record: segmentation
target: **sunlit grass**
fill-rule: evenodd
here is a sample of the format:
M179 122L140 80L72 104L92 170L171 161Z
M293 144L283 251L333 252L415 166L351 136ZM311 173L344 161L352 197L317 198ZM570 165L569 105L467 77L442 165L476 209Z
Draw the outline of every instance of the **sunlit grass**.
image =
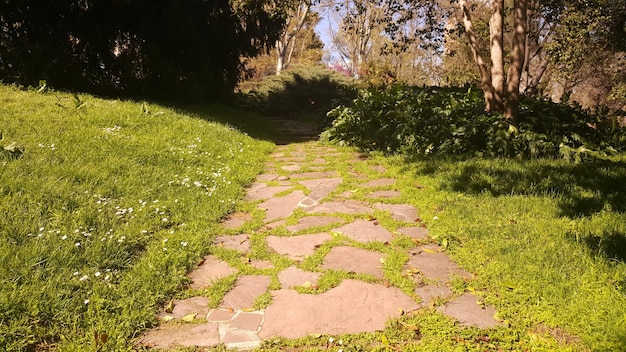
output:
M95 347L94 330L107 336L106 348L110 350L128 349L134 336L145 327L154 325L157 305L184 286L186 272L207 251L207 244L217 232L216 224L240 202L244 189L262 169L262 163L273 144L252 139L234 128L214 121L227 119L238 112L222 108L210 108L194 112L193 117L159 105L99 99L84 95L77 96L56 92L40 94L0 85L0 129L4 137L0 147L16 142L24 151L21 157L0 156L0 313L0 346L9 351L56 346L64 350L84 350Z

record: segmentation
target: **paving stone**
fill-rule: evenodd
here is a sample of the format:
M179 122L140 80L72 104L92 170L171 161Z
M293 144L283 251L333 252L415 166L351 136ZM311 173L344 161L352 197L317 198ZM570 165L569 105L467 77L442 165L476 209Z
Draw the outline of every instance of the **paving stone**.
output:
M248 253L251 249L251 244L250 239L248 234L241 234L237 235L225 235L217 237L214 241L215 245L221 247L232 250L235 250L244 253Z
M293 192L288 195L281 197L274 198L270 199L259 205L259 208L266 210L266 220L269 222L276 219L290 216L298 206L300 200L305 197L304 193L299 190Z
M342 178L325 178L321 179L315 179L309 180L299 181L299 183L307 188L311 191L308 197L318 202L322 199L329 195L332 191L336 189L337 187L343 180Z
M259 331L261 324L263 320L263 312L239 312L232 320L230 324L230 328L239 330L243 330L255 332Z
M206 317L207 322L229 322L236 314L235 312L231 310L221 309L213 309L211 310L210 310Z
M194 289L201 289L209 286L214 282L237 272L237 270L231 267L225 262L212 255L207 255L204 259L202 263L193 271L189 275L191 282L190 287Z
M338 334L371 332L383 330L387 319L398 317L401 311L412 311L418 309L419 305L399 289L376 284L371 284L355 280L344 280L340 285L324 293L317 295L299 294L293 290L282 290L274 291L272 303L266 308L263 326L259 334L262 339L280 336L288 338L296 338L305 337L312 333L338 335Z
M177 346L190 347L194 346L203 347L210 347L220 344L219 335L218 324L214 323L200 324L202 325L193 324L171 325L164 325L154 330L151 330L140 339L140 344L147 347L154 348L160 348L169 349Z
M409 222L413 222L413 223L418 221L418 214L417 210L414 206L406 204L386 204L378 203L374 204L374 208L385 211L389 211L393 219L398 221Z
M318 205L318 201L315 200L307 196L299 200L298 207L305 208L310 208Z
M393 235L376 221L370 221L358 219L353 222L332 230L334 232L339 232L343 234L347 237L362 243L366 243L376 241L385 242L389 242L393 239Z
M449 297L453 294L450 288L446 286L428 285L424 285L426 286L419 287L415 289L415 293L422 298L422 305L425 306L430 305L433 300L437 298L442 298L444 299Z
M291 165L286 165L281 167L281 169L287 171L291 172L300 170L302 167L302 165L298 164L289 164Z
M447 304L438 308L438 311L451 317L459 321L462 325L471 326L476 326L480 328L492 328L499 325L498 321L494 318L496 311L492 306L483 307L477 303L477 297L470 293L466 293L461 296L453 300Z
M333 213L339 213L351 215L364 214L373 214L373 209L372 209L361 202L349 200L345 201L333 202L326 202L314 207L307 210L308 212L332 214Z
M274 229L284 225L286 222L286 220L282 219L284 220L280 220L265 224L264 226L268 229Z
M286 157L274 158L274 160L287 163L287 162L294 163L300 163L305 161L306 159L306 155L303 155L299 156L292 156Z
M266 184L262 184L265 186L259 186L250 188L247 193L246 199L252 201L263 200L267 200L273 197L277 194L288 190L292 188L291 186L267 186Z
M397 229L399 230L396 231L401 234L409 237L416 240L425 241L429 240L429 231L427 228L423 227L405 227Z
M386 187L387 187L395 184L396 180L392 178L379 178L381 179L376 179L368 182L361 185L362 188Z
M254 349L260 346L262 342L259 338L257 334L253 332L237 330L229 330L224 333L220 341L225 344L226 347L230 349L249 350Z
M353 247L345 246L333 247L325 258L321 268L328 269L342 270L348 272L360 273L373 275L377 278L383 278L382 264L381 261L383 254L381 253Z
M425 246L428 251L422 251L418 254L412 255L405 266L406 269L415 268L427 278L433 280L437 280L442 284L448 283L451 276L459 276L465 278L470 278L471 274L466 271L459 268L457 264L452 261L446 254L433 251L431 247Z
M308 229L308 228L326 226L334 224L340 224L346 222L343 218L332 216L309 216L298 219L298 225L293 225L285 227L291 232L296 232Z
M209 311L208 304L209 300L205 297L191 297L191 298L180 300L173 300L174 307L171 313L164 312L161 316L170 316L176 319L180 319L190 314L194 314L195 313L197 317L202 317L206 316Z
M380 165L376 165L371 167L372 170L377 172L379 173L383 173L387 171L387 170L384 166Z
M295 179L311 179L324 178L328 178L337 177L338 173L335 171L331 171L327 172L311 172L294 174L290 175L290 178Z
M279 254L283 255L292 260L299 261L303 260L305 257L313 254L318 246L332 239L332 236L326 233L321 233L317 234L305 235L288 237L282 236L269 236L265 238L268 246Z
M378 198L391 198L398 197L402 195L401 192L394 190L383 190L379 191L376 191L366 195L368 196L366 197L375 199Z
M271 261L267 260L251 260L250 263L250 265L257 269L269 269L274 267L273 263Z
M249 275L247 276L242 276L238 278L234 288L225 295L221 304L220 307L225 308L229 308L237 310L246 309L253 307L256 298L267 291L270 283L270 277L259 275Z
M278 278L280 282L283 289L289 289L295 286L303 286L308 282L313 286L317 285L317 281L321 275L321 273L304 271L302 269L291 266L282 271L278 274Z
M251 220L252 220L252 218L249 214L241 212L235 212L237 213L230 214L226 220L221 223L222 226L229 229L236 229L240 227L247 222Z
M262 174L256 177L257 181L273 181L277 180L280 176L281 175L275 174Z

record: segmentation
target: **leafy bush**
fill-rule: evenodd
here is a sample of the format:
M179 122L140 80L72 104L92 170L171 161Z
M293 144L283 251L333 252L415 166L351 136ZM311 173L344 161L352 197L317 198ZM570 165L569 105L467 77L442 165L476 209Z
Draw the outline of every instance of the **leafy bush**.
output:
M336 72L321 67L307 66L298 66L291 69L284 71L278 76L271 76L257 84L255 88L248 92L240 95L239 100L241 106L272 116L290 116L306 114L315 114L323 117L326 112L339 105L347 103L356 96L352 80Z
M473 88L423 88L395 85L384 90L362 89L350 106L340 106L329 112L328 116L333 119L332 126L323 133L322 138L342 144L352 145L364 150L376 150L388 153L402 153L410 156L441 155L535 158L540 157L574 159L579 161L587 155L606 155L625 150L624 129L604 116L589 115L577 107L532 99L522 99L520 121L505 120L501 114L485 113L482 93Z

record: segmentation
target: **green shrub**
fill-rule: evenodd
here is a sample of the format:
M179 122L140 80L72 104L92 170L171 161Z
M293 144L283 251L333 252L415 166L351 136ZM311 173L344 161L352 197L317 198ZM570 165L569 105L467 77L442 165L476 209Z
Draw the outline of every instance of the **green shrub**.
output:
M519 121L505 120L501 114L485 113L482 92L473 88L423 88L395 85L384 90L362 89L350 106L341 106L329 111L328 116L333 119L332 126L323 133L322 138L334 142L355 146L363 150L376 150L388 153L401 153L411 156L442 155L533 158L540 157L574 159L578 161L589 155L605 155L623 151L625 147L624 130L604 116L589 115L579 108L550 102L524 98L521 105L521 116Z
M239 96L240 105L249 109L272 116L289 116L313 114L323 117L326 112L339 105L347 103L356 96L352 80L336 72L321 67L307 66L298 66L291 69L283 71L281 75L268 77L259 83L250 91Z

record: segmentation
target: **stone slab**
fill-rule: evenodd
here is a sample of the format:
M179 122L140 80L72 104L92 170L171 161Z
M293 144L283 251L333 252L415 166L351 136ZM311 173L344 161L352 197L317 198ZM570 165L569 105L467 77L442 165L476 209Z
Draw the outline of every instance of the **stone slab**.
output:
M393 198L401 196L403 194L399 191L393 190L383 190L379 191L375 191L368 194L367 195L368 198L376 199L381 198Z
M418 221L418 214L417 210L414 206L406 204L388 204L378 203L374 204L374 208L385 211L389 211L393 219L399 221L414 223Z
M288 195L281 197L273 198L266 201L260 204L259 208L266 210L266 221L270 222L279 218L286 217L290 216L298 206L301 199L305 197L304 193L299 190L293 192Z
M235 287L228 292L224 297L219 307L237 310L249 309L252 308L257 297L266 292L270 283L270 279L268 276L256 275L240 276L236 282Z
M281 176L277 174L262 174L258 176L257 177L257 181L272 181L276 180Z
M455 263L445 253L437 252L431 249L431 247L427 247L427 251L421 251L417 254L411 256L405 267L406 269L410 269L414 268L419 270L419 272L427 278L432 280L436 280L441 284L449 283L451 276L459 276L463 278L470 278L472 274L462 269Z
M250 239L248 234L240 234L238 235L226 235L217 237L214 242L217 246L232 250L235 250L244 253L248 253L251 249L251 244Z
M307 210L308 212L329 214L338 213L351 215L366 214L373 214L373 209L361 202L349 200L344 201L330 202L326 202L314 207Z
M286 226L287 230L293 233L296 232L308 229L308 228L326 226L344 223L345 221L342 217L328 216L308 216L299 219L297 225Z
M220 224L224 227L230 229L236 229L240 227L247 222L251 220L252 220L252 218L249 214L241 212L237 212L232 214L231 214Z
M205 297L192 297L187 299L179 300L174 300L173 304L174 307L171 313L164 312L161 316L170 316L176 319L180 319L188 315L195 313L198 318L204 317L208 314L209 310L208 306L209 300Z
M415 293L422 299L422 305L426 306L427 305L431 305L435 299L439 298L446 299L452 295L451 289L446 286L428 285L424 285L426 286L419 287L415 289Z
M234 311L225 309L213 309L211 310L210 310L206 317L207 322L218 322L216 323L225 322L229 322L236 314Z
M280 282L283 289L288 289L292 288L296 286L303 286L308 282L313 286L317 285L317 281L321 275L321 273L304 271L304 270L292 266L285 269L278 274L278 278Z
M296 338L305 337L312 333L336 335L342 334L371 332L383 330L387 319L398 317L402 311L412 311L418 309L419 305L399 289L376 284L371 284L355 280L344 280L340 285L324 293L317 295L299 294L293 290L282 290L274 291L272 303L267 307L264 324L259 335L263 339L281 336L288 338Z
M499 325L498 321L494 317L496 310L491 306L487 306L483 307L477 303L477 297L470 293L466 293L461 296L453 300L447 304L438 308L438 311L455 319L463 325L470 326L474 326L485 329L488 328L493 328Z
M250 263L250 265L257 269L270 269L274 267L273 263L271 261L267 260L251 260Z
M320 179L316 179L299 181L300 184L312 191L308 196L308 197L318 202L322 199L329 195L332 191L336 189L338 185L342 183L343 179L341 178L324 178Z
M290 178L295 179L310 179L327 178L331 178L339 176L337 175L339 174L335 171L331 171L327 172L312 172L293 174L290 175Z
M423 227L404 227L397 229L397 232L401 234L409 237L413 239L423 241L427 241L429 238L428 233L429 235L429 231L427 228Z
M362 243L367 243L375 241L385 242L389 242L393 239L393 235L376 221L370 221L358 219L353 222L332 230L334 232L338 232L343 234L347 237Z
M376 179L365 183L360 186L364 188L387 187L395 184L396 180L391 178L379 178L381 179Z
M257 312L239 312L232 320L230 324L230 328L238 330L243 330L247 331L258 332L260 328L261 324L263 320L263 313Z
M270 236L266 237L268 247L292 260L299 261L303 260L305 257L313 254L319 245L323 244L323 243L332 239L332 236L326 233L321 233L317 234L305 235L288 237L282 236Z
M208 323L199 325L184 324L180 325L163 325L156 329L150 331L140 339L140 344L150 348L158 348L169 349L177 346L188 347L210 347L220 344L219 335L218 324L214 323Z
M212 255L204 256L203 262L193 271L189 275L191 282L190 287L194 289L201 289L209 286L214 282L237 272L237 270L231 267L225 262Z
M333 247L329 253L327 254L321 267L325 269L344 270L342 271L374 275L375 278L383 278L382 264L381 260L384 255L381 253L367 250L348 246L339 246L337 247Z
M288 190L292 188L291 186L268 186L265 184L261 184L265 186L258 186L250 188L247 193L246 198L247 200L252 201L263 200L267 200L273 197L277 194Z

